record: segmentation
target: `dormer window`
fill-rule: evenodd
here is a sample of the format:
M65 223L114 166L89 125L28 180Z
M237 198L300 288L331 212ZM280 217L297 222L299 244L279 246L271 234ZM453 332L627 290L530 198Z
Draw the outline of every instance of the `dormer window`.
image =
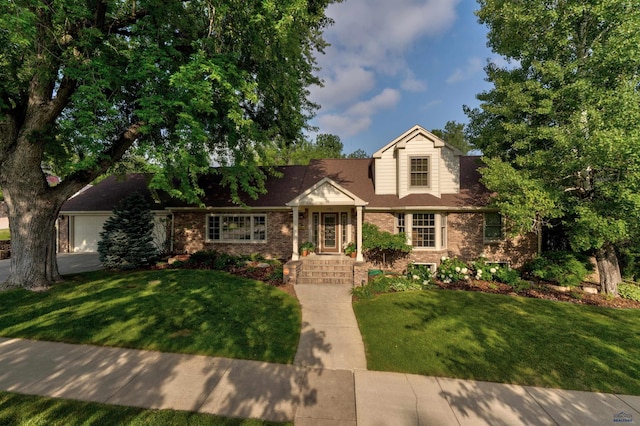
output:
M429 175L430 167L429 157L410 157L410 186L414 188L428 188L430 185L430 179Z

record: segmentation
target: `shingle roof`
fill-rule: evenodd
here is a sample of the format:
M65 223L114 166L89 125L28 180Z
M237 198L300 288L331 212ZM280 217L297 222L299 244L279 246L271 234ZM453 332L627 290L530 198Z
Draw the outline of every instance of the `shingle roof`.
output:
M368 208L398 208L419 206L463 208L486 206L491 195L479 181L480 157L460 157L460 192L455 194L443 194L441 198L428 194L414 194L401 198L394 195L376 195L372 173L373 159L334 159L314 160L307 166L283 166L277 168L279 176L269 176L265 184L267 192L254 200L244 194L240 197L247 206L257 208L284 208L285 204L324 178L328 177L358 197L368 202ZM136 191L143 194L154 210L172 207L197 207L178 200L171 200L165 193L159 192L153 195L147 186L150 177L142 174L130 174L125 177L112 176L67 201L62 208L62 212L93 211L111 211L117 202ZM199 182L206 194L202 201L206 207L215 208L239 207L232 202L229 189L221 185L222 176L218 174L211 174L201 177Z

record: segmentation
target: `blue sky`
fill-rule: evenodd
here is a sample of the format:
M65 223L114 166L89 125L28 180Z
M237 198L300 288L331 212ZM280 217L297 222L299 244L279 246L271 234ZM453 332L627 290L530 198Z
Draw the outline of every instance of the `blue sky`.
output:
M324 87L311 87L311 99L322 106L311 124L319 127L319 132L340 135L346 154L361 148L371 154L413 126L418 124L428 129L443 128L448 119L466 123L467 118L462 109L463 105L478 106L475 95L490 88L483 69L488 60L502 62L486 45L487 28L478 23L474 12L479 6L474 0L347 0L343 3L331 4L326 13L336 22L325 31L325 39L332 45L317 59L321 69L319 75L325 82Z

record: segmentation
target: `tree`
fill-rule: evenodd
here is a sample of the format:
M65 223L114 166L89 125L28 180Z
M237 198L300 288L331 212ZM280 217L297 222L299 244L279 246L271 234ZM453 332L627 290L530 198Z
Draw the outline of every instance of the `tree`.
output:
M511 63L507 68L489 64L486 69L492 89L478 95L481 105L479 109L464 108L471 119L468 129L474 145L485 153L487 166L483 171L483 180L489 189L498 192L497 204L519 230L533 229L553 218L561 218L573 250L594 253L597 261L602 290L614 295L621 280L615 246L639 236L640 210L640 91L640 10L635 2L616 0L585 1L579 0L508 2L501 0L479 0L481 7L477 14L481 22L489 26L488 45Z
M276 147L272 149L270 153L266 153L267 157L278 158L285 158L288 165L307 165L313 159L338 158L344 157L342 153L343 145L338 135L329 134L319 134L316 138L315 143L306 139L284 147Z
M14 0L0 2L0 183L9 211L12 245L11 270L6 286L45 287L60 279L55 258L54 224L64 200L105 171L125 155L142 155L153 165L161 165L151 184L168 190L171 195L196 202L201 192L196 183L198 174L208 172L212 160L223 166L224 180L235 195L241 190L254 197L264 190L264 175L255 162L263 148L275 142L287 145L300 139L316 106L307 100L308 86L316 83L314 54L325 46L320 34L329 21L323 13L331 0L292 0L249 2L242 0L101 0L86 2L67 0ZM42 169L43 162L61 170L62 184L49 188Z
M113 215L106 220L103 226L103 230L100 234L101 239L98 243L98 249L100 260L106 269L134 269L152 264L158 258L158 252L153 240L154 218L149 206L142 195L138 193L134 193L120 202L113 210Z
M367 152L360 148L354 151L346 156L348 158L357 158L355 159L361 158L359 159L369 158L369 156Z
M468 141L464 131L465 125L462 123L458 123L455 121L447 121L444 130L436 129L431 130L432 133L451 145L460 150L463 154L467 154L472 148L471 144Z

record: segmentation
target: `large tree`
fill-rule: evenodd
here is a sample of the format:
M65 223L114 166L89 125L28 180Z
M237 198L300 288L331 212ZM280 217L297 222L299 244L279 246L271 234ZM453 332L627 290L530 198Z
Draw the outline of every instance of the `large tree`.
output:
M465 126L463 123L459 123L455 121L447 121L445 125L444 129L433 129L431 132L442 139L446 142L460 150L463 154L467 154L472 148L471 144L468 141L467 136L465 133Z
M511 62L504 68L491 63L485 70L494 88L479 95L480 109L466 110L471 120L468 131L474 145L485 153L487 165L483 172L484 183L498 193L497 204L519 229L534 229L551 218L561 218L573 250L595 253L603 291L616 294L620 277L615 246L639 235L640 210L640 13L637 2L629 0L533 0L529 1L479 0L481 7L477 14L481 22L489 26L488 46Z
M331 0L187 0L7 0L0 2L0 182L9 210L12 245L11 272L6 286L45 287L60 279L55 258L54 224L64 200L124 157L140 155L159 168L152 185L171 189L170 193L195 201L200 193L195 183L197 174L208 171L211 162L227 166L224 179L234 192L245 191L254 195L261 190L264 177L254 162L265 145L298 141L315 107L307 99L309 85L316 84L314 54L323 49L322 30L329 22L323 13ZM50 188L43 172L43 164L61 171L63 183Z

